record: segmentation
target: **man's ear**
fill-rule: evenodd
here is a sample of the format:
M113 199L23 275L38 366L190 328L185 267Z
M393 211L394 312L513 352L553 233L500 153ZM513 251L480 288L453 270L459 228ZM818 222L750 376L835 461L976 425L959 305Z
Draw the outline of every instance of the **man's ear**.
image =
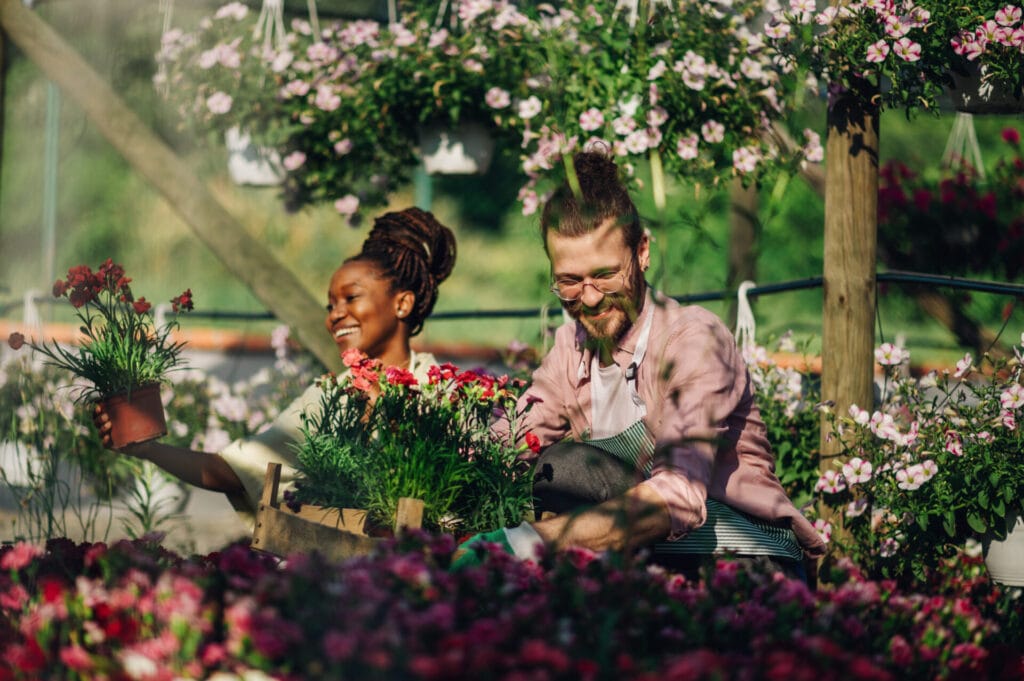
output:
M637 258L638 264L642 272L646 271L650 265L650 238L646 231L645 231L637 247Z
M406 317L413 311L416 298L415 294L411 291L402 291L397 294L394 299L395 310L395 314L400 320Z

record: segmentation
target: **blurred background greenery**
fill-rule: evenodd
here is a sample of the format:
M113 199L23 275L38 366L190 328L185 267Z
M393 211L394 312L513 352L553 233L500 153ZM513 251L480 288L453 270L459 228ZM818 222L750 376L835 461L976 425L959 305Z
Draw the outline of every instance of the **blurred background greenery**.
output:
M109 256L125 266L138 294L158 302L192 287L199 311L261 312L264 308L200 242L166 202L140 178L97 132L74 102L60 96L30 61L8 42L4 46L3 154L0 169L0 305L10 306L4 317L18 319L22 310L16 305L31 288L46 294L54 278L75 264L97 265ZM33 9L86 58L155 132L181 154L235 216L319 297L337 264L357 250L369 226L348 227L330 206L287 213L275 188L240 187L229 181L221 140L189 138L178 132L174 113L163 108L151 84L166 8L172 6L171 25L186 26L221 3L193 0L138 3L130 0L46 0ZM497 160L486 175L430 177L431 210L457 233L459 254L454 274L442 287L437 312L549 308L557 316L556 300L548 292L547 263L537 236L537 216L523 217L514 196L519 185L514 155ZM728 189L672 183L665 220L657 220L648 192L636 197L655 239L655 264L651 281L672 296L727 289L730 201ZM792 178L787 184L759 189L756 282L764 284L821 276L824 202L801 178ZM964 353L950 332L932 320L895 286L882 286L879 297L879 341L903 337L915 360L948 362ZM908 118L899 110L882 115L880 158L897 158L919 170L938 166L955 117L952 112ZM420 339L427 344L466 343L500 349L516 340L540 346L544 319L534 318L437 320L427 325ZM753 304L760 341L793 329L799 337L821 336L821 290L810 289L762 297ZM978 116L974 121L983 158L994 162L1002 128L1021 124L1020 117ZM970 315L997 330L1007 297L974 293L964 297ZM824 135L824 103L811 100L789 127L796 132L808 127ZM273 322L188 320L186 324L223 325L246 331L270 330ZM1009 319L1003 341L1016 344L1024 327L1024 315L1016 310ZM400 209L416 201L412 186L393 195L390 207ZM54 249L46 247L45 214L54 208ZM704 303L712 310L728 318L729 301ZM46 144L55 144L56 166L46 166ZM934 263L931 273L943 274L943 263Z

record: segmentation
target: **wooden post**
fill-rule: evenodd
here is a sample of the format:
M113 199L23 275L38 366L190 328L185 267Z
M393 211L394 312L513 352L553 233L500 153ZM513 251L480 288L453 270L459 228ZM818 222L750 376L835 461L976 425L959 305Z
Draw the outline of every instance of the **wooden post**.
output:
M852 404L871 409L873 398L873 359L876 289L878 158L879 115L868 90L853 90L835 96L829 108L826 156L822 364L822 399L833 402L835 412L844 416ZM827 437L831 428L823 417L821 428L821 469L831 468L839 444Z
M25 54L82 109L91 122L142 176L163 195L170 205L235 276L247 285L258 299L294 330L300 342L331 370L341 367L337 347L324 331L322 306L302 285L294 275L246 231L174 152L150 131L145 124L89 65L44 22L18 0L0 0L0 27Z

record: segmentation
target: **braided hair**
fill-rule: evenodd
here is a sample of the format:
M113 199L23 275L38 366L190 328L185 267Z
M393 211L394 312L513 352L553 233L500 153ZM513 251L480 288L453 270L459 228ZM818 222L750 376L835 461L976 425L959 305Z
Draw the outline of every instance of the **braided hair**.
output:
M410 335L415 337L422 329L423 323L431 312L437 299L439 284L449 276L454 266L456 255L456 246L454 234L430 213L413 206L402 211L385 213L377 218L359 253L345 262L361 261L374 265L383 276L390 280L390 292L411 291L415 296L415 302L407 317L411 329Z
M578 197L567 182L562 183L555 191L543 208L540 224L542 241L547 251L547 235L552 229L561 236L578 237L592 232L613 218L622 229L625 243L635 254L644 234L637 209L619 175L618 168L609 155L598 151L587 151L574 154L573 163L580 190Z

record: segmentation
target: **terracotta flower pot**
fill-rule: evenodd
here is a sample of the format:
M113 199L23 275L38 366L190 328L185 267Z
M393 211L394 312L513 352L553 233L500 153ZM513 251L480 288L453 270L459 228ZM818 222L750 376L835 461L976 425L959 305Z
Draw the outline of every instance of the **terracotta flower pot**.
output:
M134 389L130 394L115 395L101 402L112 426L111 431L112 447L118 448L159 438L167 433L166 422L158 384L151 384Z

